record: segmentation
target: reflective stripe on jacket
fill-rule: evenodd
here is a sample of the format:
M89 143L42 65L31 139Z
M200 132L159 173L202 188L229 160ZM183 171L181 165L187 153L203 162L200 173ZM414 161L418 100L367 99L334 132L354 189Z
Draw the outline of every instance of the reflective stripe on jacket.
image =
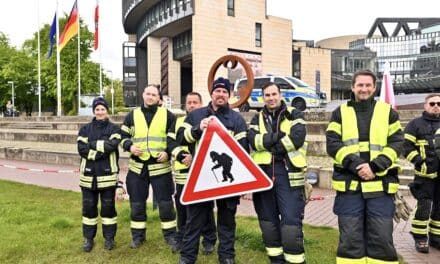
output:
M292 141L289 136L290 134L291 127L297 124L299 120L290 120L286 118L280 122L280 130L286 134L283 138L280 139L281 143L286 150L288 159L295 170L288 173L289 177L290 186L295 187L304 185L304 174L306 170L307 166L306 155L308 142L304 142L303 146L298 149L296 149ZM272 153L266 150L263 145L263 140L264 134L267 134L268 132L265 126L264 121L263 113L261 111L259 114L258 130L260 132L255 138L257 150L251 153L252 159L259 165L267 165L271 164L272 160ZM290 114L293 110L293 108L288 108L287 110ZM301 118L301 123L304 123L302 119Z
M288 154L289 160L294 167L299 168L305 168L307 165L306 159L307 145L306 141L300 149L296 149L289 137L291 126L295 125L295 121L285 119L280 122L280 130L286 134L281 140L282 144L286 149ZM260 165L267 165L271 163L272 159L272 154L268 151L262 150L260 151L255 151L252 153L252 157L255 162ZM263 115L260 111L259 116L259 124L260 138L262 138L264 134L268 133L264 124ZM293 108L288 108L288 111L291 112Z
M138 157L142 160L147 160L151 157L157 158L160 152L162 152L166 150L167 143L166 139L167 135L166 127L167 121L167 109L160 107L158 107L157 111L153 118L149 128L148 126L141 108L136 108L134 111L134 135L132 139L133 144L143 150L143 154Z
M185 184L188 173L188 166L176 160L176 157L179 152L183 150L184 151L189 152L188 147L189 146L180 146L176 148L173 151L172 155L174 159L173 168L175 179L176 184ZM177 118L175 126L175 131L176 135L180 127L182 127L185 119L185 116L180 116L182 117Z
M357 118L355 110L346 103L342 104L340 108L342 124L338 124L334 122L330 123L327 131L331 130L341 135L344 146L338 150L334 158L335 170L333 176L332 185L335 190L343 192L349 190L354 191L358 189L360 183L361 190L366 193L371 192L379 192L384 191L388 193L393 193L397 192L398 186L398 182L386 181L386 185L382 182L390 169L395 169L400 170L400 166L396 164L398 156L395 150L387 146L387 142L388 136L394 134L397 130L401 129L399 121L389 125L389 118L391 109L390 105L377 101L374 107L373 114L370 125L369 141L359 141L359 133L357 123ZM359 156L360 152L370 152L370 161L381 155L385 155L393 164L382 171L376 172L376 178L371 181L363 181L359 182L359 179L348 179L344 174L343 170L337 170L342 167L342 163L345 157L351 154L354 154Z

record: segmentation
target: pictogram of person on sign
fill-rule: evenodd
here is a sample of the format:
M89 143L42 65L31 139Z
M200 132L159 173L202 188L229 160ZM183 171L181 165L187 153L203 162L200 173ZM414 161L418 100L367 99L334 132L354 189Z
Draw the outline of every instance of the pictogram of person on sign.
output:
M224 153L220 154L214 151L210 151L210 156L212 160L216 165L215 166L211 168L218 183L218 180L214 170L221 167L223 168L222 174L223 178L222 182L226 182L229 179L230 182L234 181L234 177L231 173L231 168L233 163L233 159L228 155Z

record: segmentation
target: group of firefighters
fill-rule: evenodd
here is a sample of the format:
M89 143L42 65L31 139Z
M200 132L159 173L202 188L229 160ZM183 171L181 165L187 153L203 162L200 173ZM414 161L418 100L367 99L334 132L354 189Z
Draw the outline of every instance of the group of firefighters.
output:
M159 86L149 85L143 91L143 104L127 115L121 128L109 121L107 102L100 96L93 101L94 119L80 129L78 137L78 150L81 157L80 184L82 190L84 251L89 252L93 249L98 221L98 200L101 199L101 219L105 249L112 250L115 246L116 222L115 193L118 177L118 145L131 154L126 182L130 203L131 248L139 248L147 238L146 227L147 214L146 205L150 183L158 206L163 235L172 252L180 252L179 264L196 263L201 235L204 254L212 254L218 239L218 263L235 263L236 214L239 197L232 197L184 205L179 202L194 154L204 131L208 126L212 116L216 117L273 182L273 187L269 190L253 193L253 201L267 254L271 263L305 263L303 222L306 199L305 185L306 161L306 126L302 112L286 105L276 84L269 82L262 89L264 108L253 117L248 128L242 116L228 106L232 86L228 80L221 77L213 82L208 105L202 107L202 96L194 91L186 95L186 116L177 118L168 110L160 106L161 92ZM410 189L418 201L411 231L414 237L417 251L428 253L429 245L440 250L440 194L438 177L440 150L440 93L426 96L423 116L410 122L403 132L397 113L388 104L375 101L376 77L369 69L355 73L352 80L352 98L333 111L326 133L328 155L334 159L332 186L337 191L333 210L338 217L340 235L336 263L399 263L393 243L393 217L395 213L395 195L399 187L398 175L400 167L396 160L402 154L415 165L415 180ZM225 180L233 181L232 176L223 175ZM217 217L214 216L214 202L217 208Z

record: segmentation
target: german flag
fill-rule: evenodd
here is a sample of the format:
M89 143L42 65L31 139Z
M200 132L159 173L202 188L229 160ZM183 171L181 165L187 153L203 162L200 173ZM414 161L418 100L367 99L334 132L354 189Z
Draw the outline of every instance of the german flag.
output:
M65 46L71 38L78 34L79 28L79 14L77 4L77 0L75 0L74 4L70 13L70 15L62 33L59 40L59 48L60 52Z

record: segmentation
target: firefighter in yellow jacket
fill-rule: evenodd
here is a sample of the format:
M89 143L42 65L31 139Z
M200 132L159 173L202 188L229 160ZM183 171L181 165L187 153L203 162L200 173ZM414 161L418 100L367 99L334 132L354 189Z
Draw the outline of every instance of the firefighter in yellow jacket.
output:
M363 70L355 73L352 80L352 97L350 101L344 103L333 112L326 134L328 154L334 159L334 169L332 185L337 192L333 209L338 218L339 231L340 235L336 261L339 264L376 263L398 263L397 254L393 244L393 217L395 209L393 195L398 191L398 173L400 169L396 162L398 157L402 152L404 138L398 115L389 104L374 101L374 95L376 88L376 77L370 70Z
M188 176L189 168L192 161L192 155L190 154L187 146L180 146L174 149L172 155L175 161L173 165L174 169L173 171L175 178L176 188L176 192L174 197L176 206L177 216L177 225L178 229L177 234L177 240L180 248L182 243L182 239L185 232L185 227L187 219L187 207L181 204L180 200L185 182ZM216 234L216 228L214 214L212 210L207 218L207 222L203 228L202 233L203 238L202 242L203 248L203 254L208 255L213 253L215 245L217 239ZM186 95L185 102L185 109L188 114L194 110L200 108L202 105L202 96L197 92L191 92ZM186 116L180 116L176 121L175 131L177 132L179 128L183 126L183 123ZM184 155L183 164L177 161L179 154L180 156L183 150Z
M263 86L262 90L265 107L252 118L248 135L251 147L255 150L252 154L253 159L273 181L273 189L253 194L253 200L268 257L272 263L305 263L303 228L303 223L305 205L304 182L304 176L306 169L306 152L307 144L305 140L306 134L305 122L301 111L286 106L281 96L280 89L275 83L269 82Z
M148 197L148 189L151 184L158 203L162 232L167 243L171 248L173 252L178 250L176 238L176 216L172 196L174 192L174 186L171 173L171 166L169 158L173 149L178 146L169 135L174 132L175 116L165 108L158 106L160 95L159 86L149 85L143 90L143 104L129 113L126 117L121 128L122 139L121 143L124 150L130 152L129 169L126 180L127 190L130 198L131 216L131 229L132 237L131 248L137 248L142 245L146 238L146 201Z

